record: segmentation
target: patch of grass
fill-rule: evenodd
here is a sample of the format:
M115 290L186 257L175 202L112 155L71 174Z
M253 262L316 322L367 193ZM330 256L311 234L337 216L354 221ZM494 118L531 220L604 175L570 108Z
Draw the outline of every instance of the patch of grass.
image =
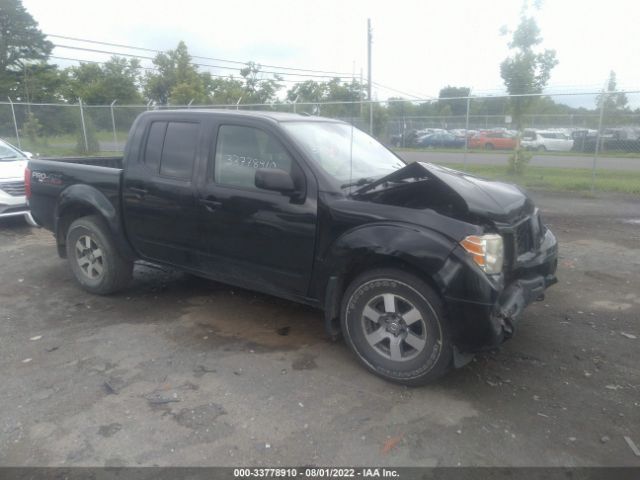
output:
M21 137L21 146L23 150L45 157L54 156L78 156L76 145L78 141L78 134L64 134L66 135L46 136L38 138L37 142L33 142L29 139L25 137ZM96 136L98 141L113 144L113 131L96 131ZM128 131L117 131L118 143L125 143L128 136ZM2 137L7 141L15 146L19 145L15 137ZM123 152L116 152L100 151L97 155L111 155L109 154L121 155Z
M463 164L447 164L442 166L464 171L478 176L517 184L526 188L542 189L560 191L591 192L592 174L590 169L544 167L528 166L522 175L511 175L506 172L506 167L498 165L469 165L465 168ZM640 172L604 170L596 170L595 191L615 192L640 195Z
M391 149L396 152L423 152L446 153L464 153L464 148L421 148L399 147L392 147ZM535 156L544 156L583 157L593 157L594 152L581 152L571 151L567 152L545 151L530 151ZM640 152L626 152L606 151L599 153L599 157L625 158L634 159L640 159ZM469 149L467 153L478 154L510 154L514 150L497 150L475 149Z

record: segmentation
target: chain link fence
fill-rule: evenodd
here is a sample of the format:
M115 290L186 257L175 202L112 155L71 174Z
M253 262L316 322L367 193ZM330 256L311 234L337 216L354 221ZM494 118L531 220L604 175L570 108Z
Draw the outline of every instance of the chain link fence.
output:
M115 101L109 105L47 104L0 102L0 137L28 151L45 156L116 154L123 151L131 124L140 113L154 109L201 109L205 108L286 112L309 116L322 116L344 120L369 133L392 148L430 152L451 153L467 165L479 161L477 153L491 151L508 152L519 146L540 155L560 155L592 158L595 169L599 158L610 156L640 158L640 92L592 92L555 95L494 96L476 96L444 99L308 103L279 102L266 104L200 105L120 105ZM640 163L631 161L618 163L618 169L636 169Z

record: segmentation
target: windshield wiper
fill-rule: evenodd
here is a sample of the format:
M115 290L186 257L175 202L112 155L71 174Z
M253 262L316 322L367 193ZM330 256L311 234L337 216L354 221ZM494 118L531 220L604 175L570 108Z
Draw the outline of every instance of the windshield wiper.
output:
M8 156L0 157L0 160L18 159L20 158L20 157L13 155L15 156Z
M372 178L363 177L355 181L343 184L341 186L342 189L354 186L363 186L371 183L375 180Z

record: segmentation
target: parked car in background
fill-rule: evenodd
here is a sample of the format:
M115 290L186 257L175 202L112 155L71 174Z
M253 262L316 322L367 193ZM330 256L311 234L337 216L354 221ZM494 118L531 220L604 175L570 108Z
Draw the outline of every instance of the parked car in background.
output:
M449 133L453 134L454 136L463 138L464 139L466 137L470 138L479 133L477 130L453 129L448 131L450 132Z
M457 148L464 147L465 143L465 139L449 133L434 133L436 134L427 135L418 139L416 142L416 146L422 148Z
M492 132L480 133L469 139L469 148L492 150L496 149L505 150L512 150L516 148L517 144L517 138L509 132L503 131L494 131Z
M609 128L603 130L599 140L599 151L604 152L640 152L640 132L632 128ZM594 152L598 138L598 134L597 130L591 130L584 129L572 131L571 135L574 141L572 150L580 152Z
M402 133L391 136L390 141L391 145L395 147L403 147L407 148L414 147L416 141L419 136L418 131L414 129L407 129Z
M535 130L525 130L521 142L521 146L527 150L548 151L569 151L573 148L574 141L570 136L565 133L557 131Z
M23 152L7 142L0 140L0 218L23 216L28 223L33 226L37 225L31 216L27 203L25 194L24 177L25 170L28 161L31 156L28 152Z

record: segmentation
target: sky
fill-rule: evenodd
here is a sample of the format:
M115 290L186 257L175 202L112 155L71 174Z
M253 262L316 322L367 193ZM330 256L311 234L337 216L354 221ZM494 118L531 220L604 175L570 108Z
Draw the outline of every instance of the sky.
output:
M367 73L367 18L371 19L373 31L372 77L374 84L374 98L385 99L391 96L426 98L437 96L439 89L446 85L471 87L474 95L497 94L504 92L498 66L508 54L507 37L500 35L501 27L516 28L522 4L520 0L495 0L488 2L473 0L405 0L387 1L329 0L198 1L130 0L22 0L45 33L162 50L174 48L181 39L185 41L191 54L235 61L255 61L261 64L339 72L349 75ZM619 89L640 90L640 42L637 38L640 2L636 0L546 0L535 14L544 39L542 47L555 49L559 63L552 73L547 92L598 91L604 86L610 70L616 71ZM54 56L105 62L110 55L55 47ZM145 55L152 53L51 38L53 43ZM206 68L214 74L228 74L233 70ZM193 61L229 66L234 64L200 60ZM306 78L292 75L284 77L293 82ZM64 67L75 62L52 60Z

